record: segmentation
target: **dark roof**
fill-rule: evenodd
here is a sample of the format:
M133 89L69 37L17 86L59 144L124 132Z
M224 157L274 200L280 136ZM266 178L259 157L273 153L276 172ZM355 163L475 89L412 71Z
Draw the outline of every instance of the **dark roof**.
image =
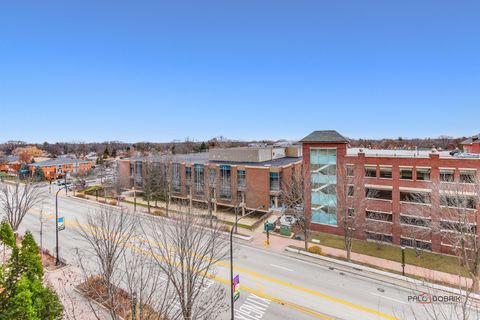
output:
M477 135L467 139L460 143L463 144L469 144L467 145L474 143L480 143L480 134Z
M348 140L337 132L338 131L332 130L322 130L318 131L315 131L310 134L301 140L299 141L303 143L306 142L310 142L331 143L348 143Z
M40 166L52 166L70 164L87 163L93 161L77 159L65 158L54 158L56 159L51 159L31 164L31 165L35 167Z

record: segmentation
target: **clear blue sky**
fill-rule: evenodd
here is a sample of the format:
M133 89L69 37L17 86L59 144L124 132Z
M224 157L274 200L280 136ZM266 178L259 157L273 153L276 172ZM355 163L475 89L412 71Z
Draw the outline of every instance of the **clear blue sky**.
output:
M480 1L405 0L351 1L302 0L106 1L28 1L0 0L0 141L19 139L35 142L120 140L125 141L167 141L189 137L200 140L220 135L237 139L287 138L298 139L314 130L335 129L349 137L421 137L442 135L470 135L480 131Z

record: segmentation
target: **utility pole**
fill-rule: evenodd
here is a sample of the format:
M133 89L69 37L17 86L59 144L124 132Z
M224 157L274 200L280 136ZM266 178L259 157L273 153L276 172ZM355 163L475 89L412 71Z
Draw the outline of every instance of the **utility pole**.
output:
M58 231L59 233L58 226L58 195L62 188L59 188L57 192L56 191L55 202L55 215L56 233L56 265L57 267L60 263L59 252L59 244ZM67 188L66 184L65 186L64 184L65 189Z
M250 215L265 206L262 205L257 208L251 211L245 215L239 218L235 217L235 221L230 231L230 292L231 314L231 320L234 320L234 291L233 284L234 286L233 279L233 233L239 221L244 218Z

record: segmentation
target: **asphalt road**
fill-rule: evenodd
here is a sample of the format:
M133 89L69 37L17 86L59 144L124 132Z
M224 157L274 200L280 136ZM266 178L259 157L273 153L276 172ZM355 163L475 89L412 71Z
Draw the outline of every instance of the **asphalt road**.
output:
M363 277L329 268L313 261L306 261L292 256L249 246L247 241L235 240L234 273L240 276L241 297L235 304L236 319L344 319L361 320L384 319L415 319L427 319L423 305L408 302L408 296L419 292L417 288L408 289L386 283L367 277ZM65 217L66 229L60 232L60 256L69 263L77 264L75 249L83 245L74 231L76 227L75 221L85 222L85 214L98 208L99 204L87 202L80 199L62 195L59 199L59 215ZM43 247L55 252L55 226L54 222L55 208L54 196L50 196L43 205L46 221L43 227ZM38 240L40 228L39 207L26 216L19 231L30 230ZM229 287L229 261L223 261L217 265L217 280ZM230 315L226 314L224 319L228 319Z

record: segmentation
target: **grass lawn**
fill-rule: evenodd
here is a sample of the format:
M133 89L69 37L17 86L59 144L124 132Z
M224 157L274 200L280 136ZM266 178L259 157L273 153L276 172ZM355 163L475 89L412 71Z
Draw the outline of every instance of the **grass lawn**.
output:
M455 274L459 274L463 276L468 276L466 269L460 266L457 257L439 254L426 251L422 251L421 255L418 258L414 249L407 248L405 251L405 256L406 264L413 265L439 271ZM401 248L399 247L386 244L382 245L379 250L375 242L359 240L353 240L352 252L358 253L394 261L401 262ZM320 240L320 244L326 246L341 249L345 249L343 237L319 232L310 232L309 240L314 239Z

